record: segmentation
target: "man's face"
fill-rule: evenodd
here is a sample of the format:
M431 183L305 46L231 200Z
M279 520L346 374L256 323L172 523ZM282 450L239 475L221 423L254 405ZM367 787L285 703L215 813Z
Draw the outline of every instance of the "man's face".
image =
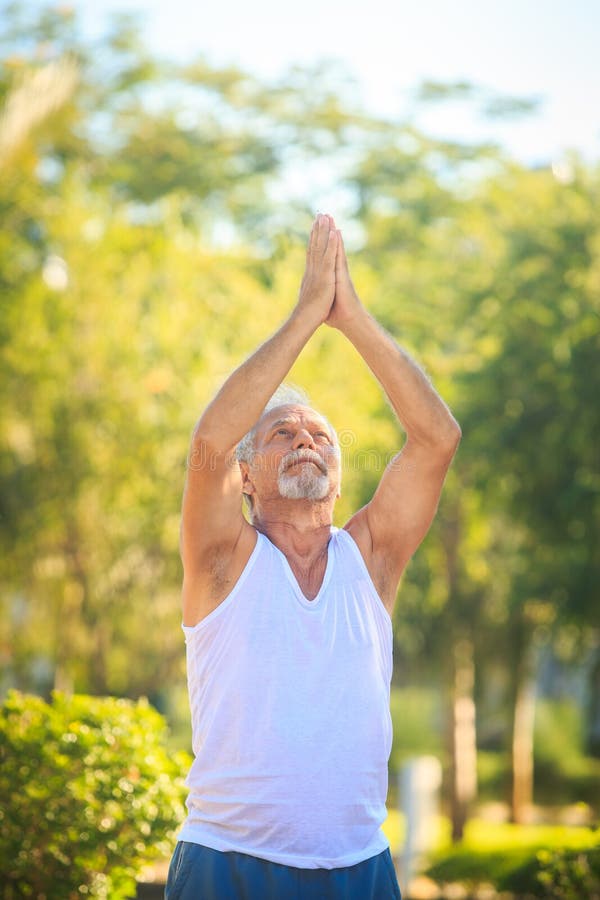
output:
M319 501L339 495L339 450L328 423L316 412L306 405L286 404L271 410L260 419L255 438L255 454L244 479L245 491L249 488L256 500L281 498Z

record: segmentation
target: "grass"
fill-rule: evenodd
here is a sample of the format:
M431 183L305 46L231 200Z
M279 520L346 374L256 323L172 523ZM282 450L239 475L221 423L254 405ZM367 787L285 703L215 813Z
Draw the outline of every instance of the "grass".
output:
M561 848L584 849L596 846L600 841L600 831L586 827L559 825L518 825L510 823L500 823L474 818L467 823L463 840L459 844L452 846L450 839L451 827L448 819L440 817L438 824L438 839L435 853L441 855L455 852L476 854L492 852L511 853L516 850L525 849L529 852L533 849ZM382 829L389 840L392 854L399 854L404 843L406 825L404 815L398 810L391 808Z
M600 838L599 832L591 828L560 825L518 825L510 823L497 823L474 819L467 823L462 846L480 850L501 849L508 850L521 847L538 848L556 847L580 849L595 846Z

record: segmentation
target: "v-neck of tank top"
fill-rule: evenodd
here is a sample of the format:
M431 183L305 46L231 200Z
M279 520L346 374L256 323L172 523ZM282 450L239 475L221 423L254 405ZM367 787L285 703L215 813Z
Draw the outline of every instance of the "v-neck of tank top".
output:
M327 547L327 562L325 572L319 590L314 598L310 600L306 597L299 584L284 553L270 541L269 542L281 559L287 576L294 590L295 595L300 604L307 609L314 609L319 605L328 583L332 570L334 553L331 543L337 529L332 528L329 541ZM269 540L265 535L262 536Z

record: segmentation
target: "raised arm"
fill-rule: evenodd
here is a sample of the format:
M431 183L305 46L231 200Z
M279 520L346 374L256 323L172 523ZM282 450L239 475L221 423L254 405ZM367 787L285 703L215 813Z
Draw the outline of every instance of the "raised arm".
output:
M445 476L460 440L460 428L447 407L417 364L367 312L361 303L351 281L342 239L340 233L336 266L336 297L327 323L337 328L350 340L381 384L406 434L405 444L386 469L372 500L347 523L346 527L356 541L385 604L391 614L400 577L408 561L427 533L436 511Z
M318 216L313 224L307 250L306 267L297 303L288 319L274 335L256 350L228 379L201 416L193 432L183 499L180 547L184 570L184 623L189 624L198 620L208 613L221 592L225 596L236 565L236 549L242 541L241 556L248 555L253 545L254 532L243 517L241 503L241 476L235 456L235 448L240 439L254 426L266 404L291 367L312 334L327 317L334 299L337 234L327 216Z

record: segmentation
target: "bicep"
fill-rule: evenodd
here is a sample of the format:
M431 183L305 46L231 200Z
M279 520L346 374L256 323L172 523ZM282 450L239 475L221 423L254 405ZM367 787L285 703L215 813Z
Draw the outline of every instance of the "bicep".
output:
M386 564L399 580L404 568L426 535L436 513L445 478L457 445L426 445L408 439L401 451L388 465L372 499L365 509L373 555L386 560Z
M225 547L235 545L246 522L242 512L242 482L240 470L233 451L222 453L211 450L206 442L193 438L190 450L183 496L180 538L180 550L184 568L188 572L203 568L213 549L218 546Z

